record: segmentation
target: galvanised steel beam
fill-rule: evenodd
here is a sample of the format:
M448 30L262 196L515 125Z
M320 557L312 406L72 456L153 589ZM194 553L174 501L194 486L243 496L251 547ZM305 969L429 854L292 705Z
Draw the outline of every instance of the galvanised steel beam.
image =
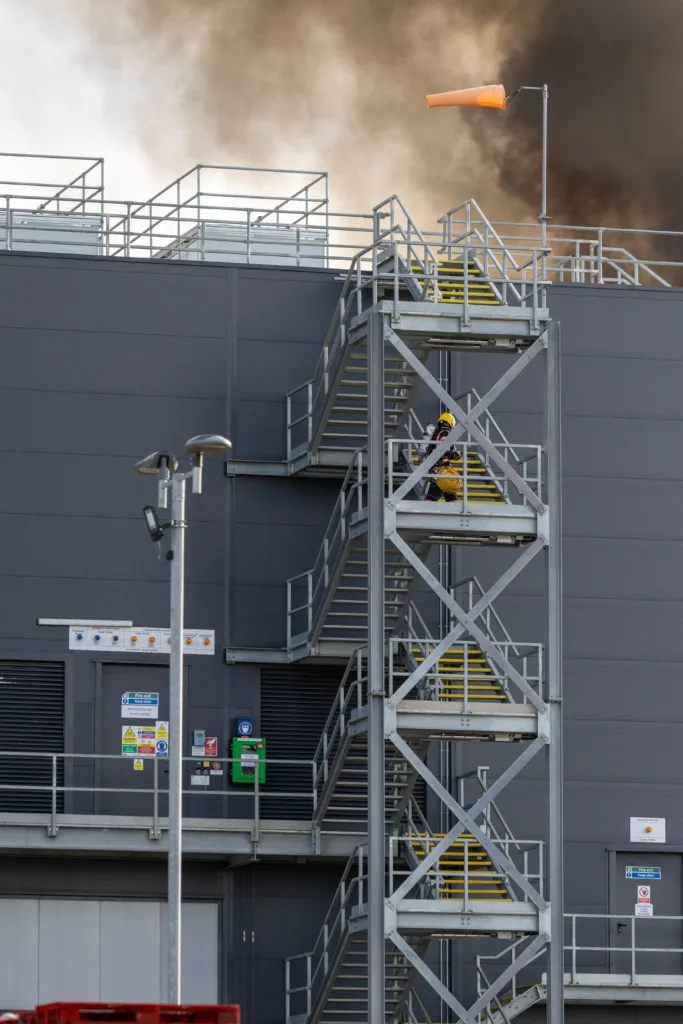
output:
M368 1024L385 1024L385 945L384 922L385 849L384 724L384 565L385 557L384 534L384 345L382 317L372 313L368 338L368 541L368 691L369 713L368 756L368 893L369 915L368 944Z
M548 685L550 740L547 751L549 792L548 857L549 893L551 905L550 921L551 939L548 976L547 1020L553 1024L562 1024L564 1017L563 918L564 885L563 880L563 649L562 612L561 421L560 324L552 323L549 328L546 361L546 449L547 470L544 475L547 482L548 530L547 549L548 603Z

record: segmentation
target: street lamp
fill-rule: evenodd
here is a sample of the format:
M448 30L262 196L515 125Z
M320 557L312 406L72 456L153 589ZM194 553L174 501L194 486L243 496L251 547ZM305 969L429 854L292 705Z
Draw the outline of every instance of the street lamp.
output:
M167 557L171 565L170 625L171 629L171 644L169 674L169 727L168 886L167 999L170 1004L180 1004L181 994L182 813L183 689L183 643L184 617L185 508L186 480L192 479L192 493L201 494L204 456L221 453L232 447L230 440L218 435L200 435L187 440L185 447L191 458L188 472L178 472L178 461L173 453L165 450L152 453L135 465L137 473L158 476L158 506L162 509L168 508L168 492L171 491L171 520L161 525L155 508L145 506L144 515L152 539L158 542L167 528L171 530L171 545Z
M427 107L456 106L473 106L486 107L504 110L509 101L523 91L536 91L542 93L542 157L541 210L538 219L541 226L542 249L547 248L547 163L548 94L548 85L538 86L522 86L507 96L503 85L491 85L427 95Z

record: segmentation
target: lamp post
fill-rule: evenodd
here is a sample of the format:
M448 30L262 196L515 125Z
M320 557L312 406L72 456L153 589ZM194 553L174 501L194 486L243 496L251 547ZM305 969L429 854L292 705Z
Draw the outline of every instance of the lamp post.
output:
M503 85L492 85L428 95L426 99L428 108L447 106L477 106L504 110L510 100L523 91L533 91L540 92L542 97L542 157L541 180L541 208L538 218L541 228L542 249L547 248L547 167L548 101L548 84L540 86L522 86L507 96Z
M170 612L171 646L169 672L169 736L168 857L167 986L167 1001L173 1005L181 1002L181 915L182 893L182 763L183 741L183 646L184 612L185 514L186 480L191 477L193 494L202 493L203 456L222 453L231 447L231 442L220 435L200 435L187 441L184 447L191 457L191 468L185 472L179 472L177 459L171 451L154 452L136 464L137 473L158 476L158 506L162 509L168 508L168 492L171 491L171 520L167 523L161 524L155 509L148 505L143 511L152 540L159 541L167 528L171 530L171 545L166 557L170 564Z

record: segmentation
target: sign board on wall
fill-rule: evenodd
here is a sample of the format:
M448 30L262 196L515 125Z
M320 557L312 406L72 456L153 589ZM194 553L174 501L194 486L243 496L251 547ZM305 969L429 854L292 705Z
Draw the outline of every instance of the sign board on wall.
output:
M666 821L664 818L642 817L630 817L630 842L635 843L655 843L664 844L666 841Z
M653 908L652 904L643 904L639 903L635 905L635 917L653 917Z
M121 751L123 755L136 758L149 757L168 757L168 722L156 722L155 724L137 725L133 724L121 725L122 742Z
M159 693L145 692L127 692L122 694L121 703L121 719L156 719L159 712Z
M653 880L662 880L661 868L657 866L644 866L626 865L625 876L627 878Z
M152 654L168 654L170 650L171 637L169 628L144 627L122 628L111 627L95 628L89 626L70 626L69 631L69 650L93 651L101 649L131 653ZM211 630L185 630L183 636L183 650L186 655L213 655L215 651L215 632Z

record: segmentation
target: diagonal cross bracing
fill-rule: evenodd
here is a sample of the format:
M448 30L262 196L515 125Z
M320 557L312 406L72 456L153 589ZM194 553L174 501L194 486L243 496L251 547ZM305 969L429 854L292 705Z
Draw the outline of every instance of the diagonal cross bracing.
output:
M548 904L508 857L477 824L475 819L546 744L546 740L540 737L533 741L525 750L486 791L469 811L465 810L445 788L408 745L397 733L392 732L390 739L403 756L407 759L439 798L459 821L444 838L425 857L389 898L390 904L396 905L427 872L457 837L467 828L473 836L486 850L500 872L513 878L525 894L541 911L547 909Z
M479 618L499 595L533 559L545 547L544 540L538 539L529 545L492 587L485 593L471 610L469 614L473 621ZM391 700L393 705L397 706L398 702L404 698L438 662L447 649L467 631L467 627L459 622L392 695Z
M480 429L471 413L467 413L445 390L409 348L390 327L386 327L385 336L443 403L456 417L458 424L447 440L441 443L447 447L465 431L486 451L490 458L508 478L519 492L537 512L542 513L545 509L543 501L530 487ZM405 496L425 474L437 460L439 452L435 449L400 487L394 496L395 502ZM476 404L482 412L481 406L485 399Z
M543 700L509 661L497 646L476 624L470 615L463 610L410 547L396 532L391 531L389 538L411 563L416 570L452 612L488 656L516 685L520 690L539 711L546 707Z

